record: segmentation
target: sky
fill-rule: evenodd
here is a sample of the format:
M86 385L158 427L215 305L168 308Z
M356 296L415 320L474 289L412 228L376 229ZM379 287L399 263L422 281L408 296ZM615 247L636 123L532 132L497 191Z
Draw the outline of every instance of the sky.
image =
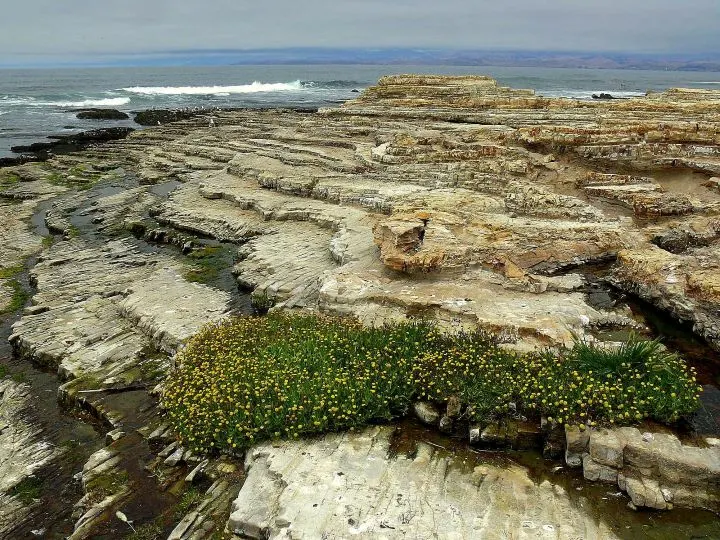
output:
M27 64L43 61L86 61L91 58L195 50L305 47L421 47L496 50L611 51L634 53L704 53L720 51L720 0L257 0L25 0L8 2L0 13L0 64Z

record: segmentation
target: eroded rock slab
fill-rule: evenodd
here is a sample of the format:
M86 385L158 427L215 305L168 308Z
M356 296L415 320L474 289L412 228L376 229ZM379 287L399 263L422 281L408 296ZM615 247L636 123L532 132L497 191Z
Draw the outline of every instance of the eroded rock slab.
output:
M329 435L318 440L260 445L252 449L246 458L247 480L234 504L228 527L236 534L253 538L486 538L504 538L515 535L520 538L617 538L614 534L574 505L565 490L546 481L537 485L530 479L525 468L515 465L504 468L488 465L466 472L459 463L421 442L414 457L399 456L388 458L392 428L373 428L357 434Z
M61 450L49 442L43 435L42 427L31 422L25 414L26 410L32 407L32 396L27 385L14 383L11 379L0 380L0 536L5 537L29 512L32 505L33 490L27 488L21 489L24 481L26 486L33 483L32 475L61 454ZM24 496L16 496L22 490Z

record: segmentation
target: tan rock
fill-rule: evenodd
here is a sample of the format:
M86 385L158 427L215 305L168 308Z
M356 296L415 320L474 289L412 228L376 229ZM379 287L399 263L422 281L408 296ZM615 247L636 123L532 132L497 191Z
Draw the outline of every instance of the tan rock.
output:
M388 459L389 439L392 429L380 427L353 434L333 434L314 440L262 445L251 449L246 458L247 478L233 506L228 525L229 531L251 538L272 538L283 535L301 538L320 538L324 535L412 538L435 536L439 538L483 538L530 530L534 534L551 534L560 538L591 537L612 539L617 537L606 525L590 517L573 504L565 490L546 481L538 484L529 478L526 470L513 465L497 467L489 463L476 466L469 472L464 472L454 464L452 459L421 441L414 456L401 455ZM323 500L336 502L324 505Z
M626 490L632 501L638 507L645 507L663 510L667 508L667 503L664 498L661 490L657 481L652 479L644 478L639 479L628 477L625 481Z
M432 403L426 402L416 402L413 406L413 411L418 419L424 423L430 425L438 425L440 418L440 413L437 407L435 407Z
M599 429L591 432L589 439L589 453L593 460L599 464L619 469L623 467L623 453L625 441L613 431L606 429Z
M614 468L595 462L589 454L585 454L582 459L583 474L586 479L592 481L597 481L614 484L618 482L618 470Z
M566 443L565 462L571 467L579 467L583 465L583 455L587 453L590 439L590 430L585 429L581 430L577 425L565 425L565 431Z

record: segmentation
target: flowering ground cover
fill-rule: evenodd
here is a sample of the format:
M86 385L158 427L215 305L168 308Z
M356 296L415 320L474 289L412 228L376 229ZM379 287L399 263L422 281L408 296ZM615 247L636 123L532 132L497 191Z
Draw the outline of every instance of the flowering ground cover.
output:
M239 317L203 328L178 355L178 367L166 381L161 403L183 444L197 452L239 451L261 440L351 429L405 415L411 403L421 398L442 404L455 395L463 404L463 419L478 424L501 420L510 413L551 417L555 422L581 425L630 424L649 418L670 423L698 408L699 389L692 370L678 356L668 353L655 341L632 340L618 349L604 349L579 341L573 348L521 354L499 346L491 336L483 332L447 334L427 322L408 322L367 329L353 320L278 311L265 317Z

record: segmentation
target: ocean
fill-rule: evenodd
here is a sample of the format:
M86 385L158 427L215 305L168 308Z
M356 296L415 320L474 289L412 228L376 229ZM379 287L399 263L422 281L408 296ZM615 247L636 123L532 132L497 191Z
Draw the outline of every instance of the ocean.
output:
M720 88L720 73L547 68L434 66L300 65L267 66L101 68L83 69L0 69L0 157L11 156L10 146L38 142L49 135L68 134L100 127L123 126L139 127L132 120L118 121L78 120L72 109L106 107L128 112L154 108L204 107L330 107L352 98L383 75L401 73L474 74L490 75L506 86L535 89L539 95L590 99L593 93L607 92L619 98L643 95L648 90L662 90L673 87Z

